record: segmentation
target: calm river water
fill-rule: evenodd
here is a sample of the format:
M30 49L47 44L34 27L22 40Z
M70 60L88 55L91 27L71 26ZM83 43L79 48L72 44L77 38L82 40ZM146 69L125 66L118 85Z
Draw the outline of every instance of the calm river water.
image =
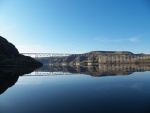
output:
M0 113L150 113L150 71L144 72L135 72L129 75L105 76L94 77L89 75L83 74L58 75L36 76L20 76L15 84L0 95Z

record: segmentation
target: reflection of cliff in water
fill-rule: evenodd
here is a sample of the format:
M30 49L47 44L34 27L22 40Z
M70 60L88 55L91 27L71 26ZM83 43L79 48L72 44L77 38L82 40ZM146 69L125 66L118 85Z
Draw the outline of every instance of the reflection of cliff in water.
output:
M133 73L134 72L150 71L150 64L119 64L113 65L101 64L103 65L91 66L44 66L38 69L37 71L44 72L65 72L77 74L79 73L81 74L85 74L93 76L105 76L122 75L128 75Z
M33 68L21 67L0 67L0 94L4 93L8 88L14 85L17 81L20 75L21 76L25 74L30 73L36 69L37 68L31 67Z

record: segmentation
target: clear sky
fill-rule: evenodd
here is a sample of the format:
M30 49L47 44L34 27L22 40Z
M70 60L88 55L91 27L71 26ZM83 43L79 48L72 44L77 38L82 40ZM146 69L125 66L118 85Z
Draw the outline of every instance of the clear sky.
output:
M126 51L130 51L136 53L150 53L150 0L0 0L0 35L6 38L11 42L16 45L20 52L34 52L65 53L83 53L91 51Z

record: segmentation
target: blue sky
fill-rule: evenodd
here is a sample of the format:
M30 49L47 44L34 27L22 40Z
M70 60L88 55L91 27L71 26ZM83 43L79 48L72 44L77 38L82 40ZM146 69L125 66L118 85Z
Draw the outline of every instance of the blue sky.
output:
M150 4L149 0L0 0L0 35L6 38L11 42L18 48L21 53L26 52L33 52L38 53L38 52L61 53L83 53L91 51L108 51L130 51L136 53L150 53Z

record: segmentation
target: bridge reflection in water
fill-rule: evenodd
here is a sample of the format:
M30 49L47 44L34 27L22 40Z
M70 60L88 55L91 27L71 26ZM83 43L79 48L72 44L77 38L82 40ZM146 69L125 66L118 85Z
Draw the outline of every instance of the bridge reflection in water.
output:
M42 67L29 74L24 75L27 76L42 76L59 75L70 75L79 74L83 74L100 77L101 76L107 76L124 75L129 75L135 72L137 72L150 71L150 64L118 64L114 65L100 64L102 65L92 66L72 66L66 65L68 66L64 66L58 65L60 66L51 65L47 66L45 65Z

